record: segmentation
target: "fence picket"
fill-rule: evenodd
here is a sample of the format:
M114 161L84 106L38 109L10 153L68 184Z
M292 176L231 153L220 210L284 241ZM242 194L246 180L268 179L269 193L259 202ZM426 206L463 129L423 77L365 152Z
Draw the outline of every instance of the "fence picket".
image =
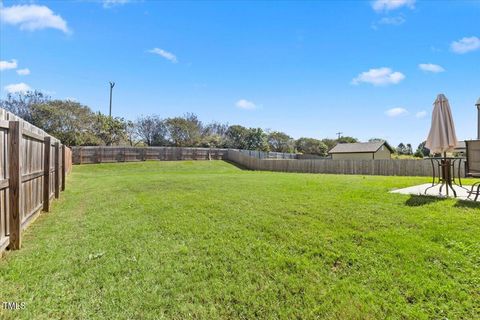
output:
M51 166L53 162L58 162L56 169L65 170L65 175L71 171L72 163L72 154L70 149L62 145L62 155L51 152L52 144L60 145L58 139L50 136L43 131L18 117L0 108L0 255L7 247L13 250L21 248L23 230L31 223L41 210L48 211L50 207L50 188L54 186L51 177L53 172ZM57 179L57 185L64 188L65 178L63 172L53 177Z
M21 245L21 217L22 213L21 204L21 171L22 173L21 144L22 139L21 130L21 126L19 121L10 121L9 126L8 153L9 157L9 209L10 213L9 218L9 228L10 248L14 250L20 249Z

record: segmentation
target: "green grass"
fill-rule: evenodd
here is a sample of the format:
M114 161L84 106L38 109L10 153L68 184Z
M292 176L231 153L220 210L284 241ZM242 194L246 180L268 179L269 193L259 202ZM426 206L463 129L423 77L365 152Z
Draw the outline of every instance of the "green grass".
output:
M243 171L225 162L200 162L150 162L75 166L61 199L55 202L50 213L42 215L25 233L23 250L8 253L0 262L0 301L26 302L26 309L14 311L0 310L0 319L253 319L295 318L346 319L480 319L480 209L472 203L390 194L389 190L427 182L426 178L299 174Z

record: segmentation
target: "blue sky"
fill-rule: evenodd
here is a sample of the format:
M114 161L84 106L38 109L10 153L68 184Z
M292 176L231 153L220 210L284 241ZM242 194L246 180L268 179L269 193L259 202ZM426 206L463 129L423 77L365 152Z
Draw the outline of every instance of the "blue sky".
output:
M156 114L166 117L194 112L205 122L218 121L284 131L296 138L303 136L319 138L334 137L337 131L366 140L373 137L383 138L395 145L402 141L416 145L427 137L432 106L437 93L445 93L449 98L459 138L474 138L476 134L476 109L474 105L480 94L480 1L417 1L411 0L287 2L220 1L208 2L174 2L111 0L102 1L3 1L1 9L0 56L0 90L3 97L10 91L36 89L49 93L54 98L73 98L97 111L108 113L108 80L115 80L113 114L134 120L140 114Z

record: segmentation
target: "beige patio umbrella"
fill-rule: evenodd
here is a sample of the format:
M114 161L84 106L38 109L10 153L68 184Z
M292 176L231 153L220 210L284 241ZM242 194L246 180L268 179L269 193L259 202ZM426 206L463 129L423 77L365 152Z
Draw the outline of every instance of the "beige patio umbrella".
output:
M426 148L430 149L430 152L434 154L438 153L445 154L454 150L458 143L455 131L455 128L448 100L444 94L438 94L434 104L431 127L426 143Z

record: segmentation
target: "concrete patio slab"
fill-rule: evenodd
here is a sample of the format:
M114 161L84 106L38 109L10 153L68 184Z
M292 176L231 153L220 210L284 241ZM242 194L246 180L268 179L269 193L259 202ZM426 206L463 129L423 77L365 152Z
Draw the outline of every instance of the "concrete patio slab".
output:
M394 190L390 191L390 193L394 193L410 195L425 195L445 198L446 196L445 186L440 194L440 186L438 185L431 188L432 184L422 184L406 188ZM468 199L468 190L470 190L471 186L463 186L463 188L459 186L453 185L457 195L456 199L462 200L469 200L473 201L476 196L472 196ZM449 189L449 197L454 198L453 192ZM425 189L427 191L425 194Z

